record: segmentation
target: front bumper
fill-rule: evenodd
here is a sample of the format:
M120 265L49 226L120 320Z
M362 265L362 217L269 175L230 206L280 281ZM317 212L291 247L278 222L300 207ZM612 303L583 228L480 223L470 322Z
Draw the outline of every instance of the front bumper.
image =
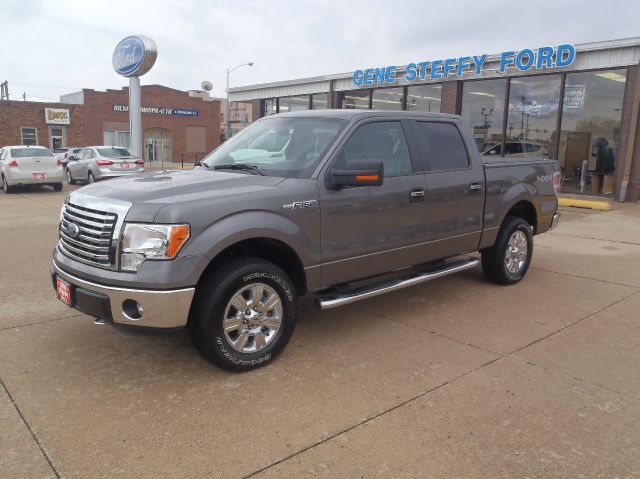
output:
M58 276L70 284L75 291L72 295L76 298L72 306L86 314L105 320L110 320L116 323L158 328L173 328L182 327L186 325L191 304L196 288L187 288L168 290L149 290L122 288L103 285L83 280L62 270L54 260L51 267L51 273L55 290L55 277ZM125 312L127 300L134 301L142 307L143 313L141 317L135 318Z

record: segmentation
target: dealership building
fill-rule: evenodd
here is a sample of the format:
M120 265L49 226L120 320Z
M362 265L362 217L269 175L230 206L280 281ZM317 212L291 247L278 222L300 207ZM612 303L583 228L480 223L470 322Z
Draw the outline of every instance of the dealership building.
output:
M51 149L67 146L112 145L130 148L129 101L128 87L117 90L98 91L89 89L61 96L60 102L0 101L0 147L7 145L41 145ZM220 145L220 101L208 97L207 92L186 92L159 85L142 86L142 124L144 159L148 162L193 162Z
M508 50L497 54L474 54L452 58L422 58L403 66L390 65L362 68L353 72L233 88L229 90L230 101L251 102L258 117L299 110L337 108L441 112L461 115L470 127L481 154L515 158L540 155L558 160L562 169L562 192L608 196L620 201L638 201L640 197L640 37L575 45L555 45L517 51Z

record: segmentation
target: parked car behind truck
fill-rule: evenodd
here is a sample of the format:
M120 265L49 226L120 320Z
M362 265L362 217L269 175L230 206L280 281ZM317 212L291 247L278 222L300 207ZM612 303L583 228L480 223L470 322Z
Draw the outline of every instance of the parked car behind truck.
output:
M143 160L133 155L127 148L112 146L92 146L84 148L74 155L71 156L66 166L65 173L67 183L74 184L78 181L90 183L103 179L134 175L144 171L144 167Z
M320 308L328 309L481 265L488 280L507 285L520 281L526 273L533 253L533 235L546 232L557 223L558 162L542 158L507 159L480 156L470 133L457 116L424 113L328 110L280 114L263 118L220 146L193 170L150 173L93 185L71 193L61 211L60 240L53 254L51 272L57 295L63 302L105 322L161 328L188 327L195 344L204 357L227 370L244 371L271 362L285 347L295 327L297 296L314 295ZM280 148L258 140L272 135L289 135L284 152ZM481 259L460 256L475 251L481 252Z
M11 193L16 185L49 185L56 191L62 191L63 172L61 161L49 149L39 146L20 145L3 147L0 154L0 182L5 193Z

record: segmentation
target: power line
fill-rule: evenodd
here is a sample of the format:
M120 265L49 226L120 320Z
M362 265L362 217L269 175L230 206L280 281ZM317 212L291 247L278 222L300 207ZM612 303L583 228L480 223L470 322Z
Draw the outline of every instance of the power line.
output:
M33 87L48 88L66 90L78 90L82 89L81 87L71 86L60 86L45 84L34 84L28 83L12 82L13 85L28 86Z

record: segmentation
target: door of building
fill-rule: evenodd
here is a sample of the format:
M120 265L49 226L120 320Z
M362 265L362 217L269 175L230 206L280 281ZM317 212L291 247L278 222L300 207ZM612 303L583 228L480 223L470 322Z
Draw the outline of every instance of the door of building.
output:
M50 141L49 146L51 150L58 148L66 147L66 129L63 127L49 127L49 135Z
M172 162L173 157L171 131L163 128L150 128L145 131L144 152L145 160L149 162L155 162L168 163Z

